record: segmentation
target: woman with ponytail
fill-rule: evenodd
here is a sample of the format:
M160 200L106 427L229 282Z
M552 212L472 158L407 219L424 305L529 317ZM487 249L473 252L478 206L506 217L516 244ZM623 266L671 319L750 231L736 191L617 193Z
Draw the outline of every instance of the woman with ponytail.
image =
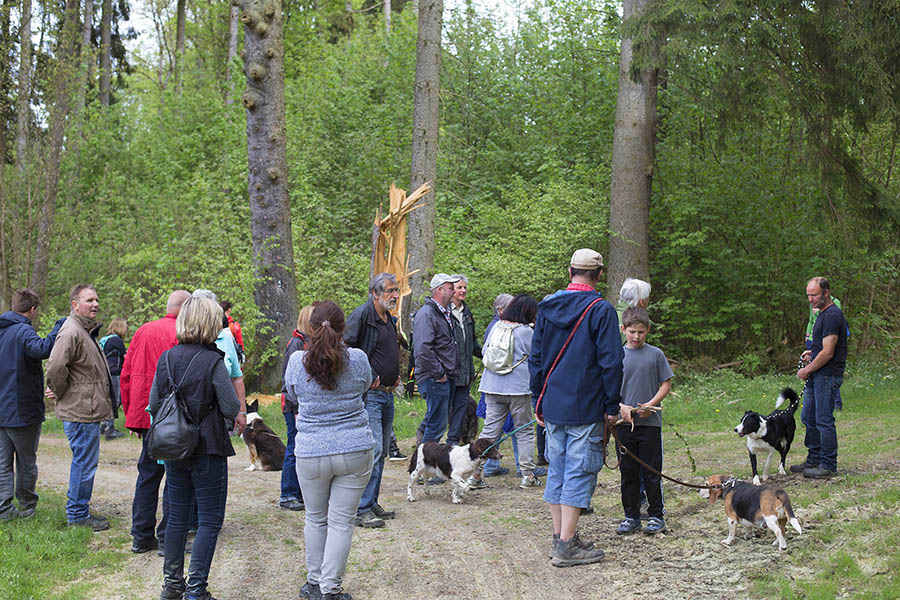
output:
M316 304L311 315L306 348L291 354L284 376L285 392L289 400L297 406L295 455L297 474L306 508L304 534L306 551L307 581L300 589L300 598L322 598L328 600L351 600L350 594L343 592L341 586L351 544L357 507L372 470L374 438L369 427L364 395L373 381L368 357L362 350L346 347L343 342L344 314L334 302L324 301Z

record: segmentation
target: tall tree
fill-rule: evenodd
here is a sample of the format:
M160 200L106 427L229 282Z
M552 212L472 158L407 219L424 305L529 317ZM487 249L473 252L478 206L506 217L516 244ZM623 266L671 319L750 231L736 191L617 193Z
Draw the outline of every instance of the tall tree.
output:
M226 78L225 105L231 105L233 101L234 86L232 74L232 63L237 53L238 39L239 6L238 4L239 0L230 0L229 34L226 61Z
M284 100L284 48L282 22L283 16L281 0L241 0L241 19L245 27L245 55L244 64L247 86L243 99L246 111L249 178L249 195L253 259L256 277L255 299L265 321L258 331L259 347L265 350L260 358L258 388L275 391L280 384L280 361L274 348L281 348L281 341L290 336L297 313L297 307L286 152L286 134Z
M431 184L432 190L424 199L421 207L409 214L408 246L410 271L415 271L410 278L411 302L405 306L404 329L409 332L408 321L409 313L421 305L427 294L427 278L434 265L434 223L436 211L435 196L438 144L441 40L443 10L443 0L420 0L418 10L418 25L412 135L412 153L410 190L414 190L426 182Z
M175 65L174 64L176 87L176 91L180 94L183 84L183 77L185 42L186 0L177 0L176 29L176 42Z
M626 33L621 42L615 126L612 153L611 178L609 259L607 296L614 301L625 278L631 277L649 280L649 212L656 139L658 68L654 65L636 68L633 62L633 39ZM644 14L653 0L625 0L623 4L624 26L630 26Z
M31 0L22 0L19 36L20 47L19 58L18 87L16 106L16 165L19 176L24 177L27 161L26 157L28 145L28 127L30 120L31 74L31 57L32 53L31 28L32 9Z
M111 36L112 14L112 0L102 0L101 29L100 75L99 90L99 96L101 105L106 107L110 106L111 86Z

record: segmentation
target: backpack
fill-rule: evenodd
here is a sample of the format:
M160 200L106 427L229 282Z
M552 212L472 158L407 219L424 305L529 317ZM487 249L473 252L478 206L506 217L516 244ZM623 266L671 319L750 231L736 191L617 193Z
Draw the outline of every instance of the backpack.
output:
M160 407L147 433L147 450L152 459L177 461L193 456L199 443L200 433L199 423L194 423L182 397L178 391L198 354L192 357L179 384L175 385L172 379L167 353L165 357L167 375L170 391L162 400Z
M510 324L504 321L498 321L493 327L482 351L482 363L488 370L501 375L509 374L516 367L528 358L528 354L524 354L519 361L513 362L515 345L514 330L522 326L521 324Z

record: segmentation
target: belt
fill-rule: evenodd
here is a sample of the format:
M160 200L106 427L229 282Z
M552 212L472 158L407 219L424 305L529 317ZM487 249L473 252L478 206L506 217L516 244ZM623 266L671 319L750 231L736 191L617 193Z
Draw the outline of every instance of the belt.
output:
M377 386L373 388L370 388L375 391L380 391L388 393L392 393L393 391L399 387L400 386Z

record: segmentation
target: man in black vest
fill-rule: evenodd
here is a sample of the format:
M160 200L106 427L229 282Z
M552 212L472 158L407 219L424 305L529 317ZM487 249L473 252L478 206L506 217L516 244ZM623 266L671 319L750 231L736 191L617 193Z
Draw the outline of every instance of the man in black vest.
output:
M370 300L354 310L346 321L344 340L347 345L363 350L369 359L374 379L365 401L370 426L375 439L374 460L371 477L361 497L355 522L357 526L372 528L385 526L384 519L394 519L394 511L384 510L378 503L378 499L385 459L388 454L394 418L394 391L400 386L399 341L394 317L389 313L396 308L399 295L399 287L395 276L389 273L380 273L373 278L369 286Z

